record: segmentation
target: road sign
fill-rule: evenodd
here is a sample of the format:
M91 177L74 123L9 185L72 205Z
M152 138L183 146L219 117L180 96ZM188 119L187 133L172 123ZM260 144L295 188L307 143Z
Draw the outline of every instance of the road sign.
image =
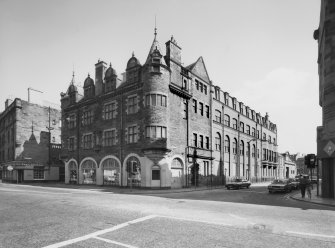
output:
M7 168L8 171L13 171L14 167L13 169L13 166L9 165Z

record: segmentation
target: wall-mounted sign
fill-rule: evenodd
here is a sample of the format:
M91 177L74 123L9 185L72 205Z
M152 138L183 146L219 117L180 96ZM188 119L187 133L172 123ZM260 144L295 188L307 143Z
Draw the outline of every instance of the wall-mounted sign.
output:
M14 167L13 169L13 166L9 165L7 168L8 171L13 171Z

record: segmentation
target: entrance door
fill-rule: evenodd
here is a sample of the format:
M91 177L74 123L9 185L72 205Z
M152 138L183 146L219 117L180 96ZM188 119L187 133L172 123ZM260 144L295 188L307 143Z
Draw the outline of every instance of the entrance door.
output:
M181 188L182 186L182 169L176 168L172 168L171 170L172 174L171 181L171 188Z
M24 180L24 170L18 170L18 183L22 183Z

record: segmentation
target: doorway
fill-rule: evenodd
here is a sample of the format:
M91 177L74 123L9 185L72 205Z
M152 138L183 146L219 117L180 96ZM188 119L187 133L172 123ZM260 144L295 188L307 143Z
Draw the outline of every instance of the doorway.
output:
M24 180L24 170L19 169L18 172L18 176L17 181L18 183L22 183Z

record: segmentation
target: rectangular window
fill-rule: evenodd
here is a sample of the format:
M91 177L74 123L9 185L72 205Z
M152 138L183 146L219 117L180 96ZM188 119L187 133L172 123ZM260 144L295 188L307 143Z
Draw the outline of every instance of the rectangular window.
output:
M152 170L152 180L160 180L160 170Z
M193 99L193 105L194 113L197 113L197 100Z
M86 149L91 149L93 146L93 135L91 134L87 134L89 135L84 135L83 140L83 148Z
M132 114L137 112L137 96L132 96L134 97L129 97L128 100L128 114Z
M200 87L200 91L203 92L203 83L199 83Z
M128 143L136 143L137 141L137 137L136 139L137 135L136 131L137 127L135 126L131 126L133 127L128 127Z
M152 106L156 106L156 96L157 95L153 94L151 96L151 104Z
M104 132L104 146L111 146L116 144L116 130L109 130Z
M255 128L252 128L252 133L251 134L254 138L255 136Z
M209 137L206 136L205 139L205 148L208 149L209 149Z
M93 111L89 110L90 111L85 111L83 114L83 118L82 122L84 126L89 125L93 123Z
M104 105L104 119L107 120L116 118L116 104L114 101L113 103L109 103Z
M257 132L257 138L258 140L260 135L258 134L260 134L258 129Z
M70 137L69 140L69 150L72 151L74 150L75 140L75 138L74 137Z
M201 149L202 148L205 146L203 146L204 144L203 135L200 135L199 145Z
M33 174L33 179L35 180L39 180L44 179L44 167L34 167Z
M196 80L195 79L196 89L199 90L199 82Z
M198 146L197 141L197 134L195 133L193 133L193 146L196 147Z
M206 110L206 117L209 118L209 106L208 105L205 106L206 108L205 112Z
M221 123L221 112L219 110L215 110L215 121Z
M76 127L76 115L70 115L69 120L69 128L71 129Z
M249 136L250 134L250 126L248 125L246 125L246 132Z
M202 116L203 116L203 103L199 102L199 111Z
M204 92L207 96L207 87L208 86L204 85Z
M167 130L166 127L160 126L147 126L146 129L146 138L154 138L152 139L161 138L166 138L167 134Z
M187 108L187 102L185 99L183 102L184 117L184 119L187 119L188 115Z

